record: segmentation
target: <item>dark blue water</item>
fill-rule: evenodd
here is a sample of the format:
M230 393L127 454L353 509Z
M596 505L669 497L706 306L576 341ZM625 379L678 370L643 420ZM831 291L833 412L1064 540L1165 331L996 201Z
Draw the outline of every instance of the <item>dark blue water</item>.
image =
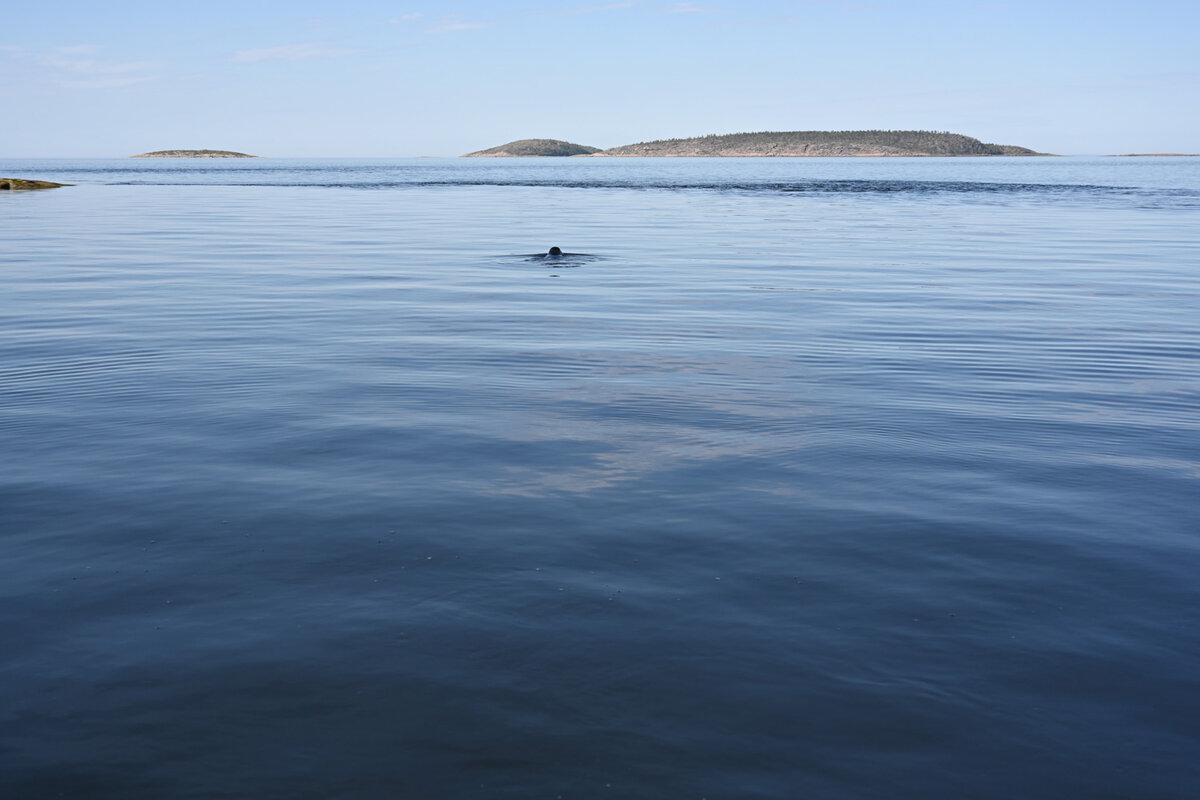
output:
M1190 798L1200 787L1200 159L643 159L266 161L3 161L0 174L78 183L52 192L0 193L0 796L19 798ZM529 260L552 244L587 256Z

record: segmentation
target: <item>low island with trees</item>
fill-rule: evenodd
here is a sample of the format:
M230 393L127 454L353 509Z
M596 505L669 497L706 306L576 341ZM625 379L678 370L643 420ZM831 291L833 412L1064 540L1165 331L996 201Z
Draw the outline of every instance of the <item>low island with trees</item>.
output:
M522 139L488 149L465 154L463 157L555 157L597 154L601 149L554 139Z
M257 158L255 156L233 151L202 149L177 149L156 151L130 156L132 158Z
M554 140L522 140L486 150L465 154L470 157L539 156L645 157L778 157L994 156L1048 156L1025 147L985 143L972 137L949 132L919 131L864 130L860 131L803 131L740 133L642 142L601 150ZM564 149L541 146L545 143L568 146ZM577 148L576 152L568 152L566 148Z

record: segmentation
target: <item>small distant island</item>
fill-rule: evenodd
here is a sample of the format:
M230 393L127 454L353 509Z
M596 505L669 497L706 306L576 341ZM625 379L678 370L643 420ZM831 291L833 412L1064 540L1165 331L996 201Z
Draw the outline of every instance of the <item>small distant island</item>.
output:
M552 157L588 155L600 152L599 148L553 139L522 139L488 149L465 154L463 157Z
M742 133L642 142L601 150L554 140L521 140L489 149L466 154L467 157L542 156L643 157L790 157L977 156L1049 156L1021 146L984 143L972 137L948 132L866 130L862 131L803 131ZM548 143L575 149L570 151L548 147Z
M256 158L257 156L232 151L203 149L197 150L181 149L177 150L166 150L156 151L130 156L130 158Z

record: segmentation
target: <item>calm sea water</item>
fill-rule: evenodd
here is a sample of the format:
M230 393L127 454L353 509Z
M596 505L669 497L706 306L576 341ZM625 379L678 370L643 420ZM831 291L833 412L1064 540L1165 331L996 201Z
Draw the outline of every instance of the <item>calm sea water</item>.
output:
M1200 786L1200 159L613 159L338 161L0 161L0 175L75 182L74 188L0 196L0 796L99 798L1190 798ZM552 245L583 255L531 260Z

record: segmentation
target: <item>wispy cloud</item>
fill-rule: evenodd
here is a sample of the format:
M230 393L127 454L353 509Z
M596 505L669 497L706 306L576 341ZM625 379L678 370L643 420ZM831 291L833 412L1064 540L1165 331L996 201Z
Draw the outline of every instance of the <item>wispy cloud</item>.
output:
M93 45L75 45L56 48L48 53L31 54L32 62L42 68L51 82L65 88L96 89L122 87L147 82L155 79L154 71L158 65L148 61L121 62L79 57L96 53L100 48ZM24 55L23 51L14 48L15 55Z
M335 57L360 53L364 51L357 49L328 47L310 43L300 43L270 47L247 49L234 53L230 60L236 63L250 63L273 60L295 61Z
M41 64L64 72L83 75L125 75L142 72L148 69L152 66L150 62L104 62L92 59L70 59L54 56L41 56L38 60Z
M561 13L564 15L578 15L617 10L628 9L638 5L634 0L626 0L623 2L615 2L598 5L582 6L571 8Z
M470 21L462 19L459 15L453 14L444 16L425 29L426 33L435 34L476 30L493 27L496 23L484 21Z
M388 20L392 24L403 24L417 21L423 16L421 12L413 12L402 14L401 16Z
M667 13L676 14L706 13L711 10L690 2L678 2L667 8Z
M86 55L96 53L100 48L95 45L74 45L56 48L55 52L62 55Z
M836 8L845 11L863 12L875 10L880 7L878 3L874 2L859 2L855 0L806 0L807 5L820 7L820 6Z

